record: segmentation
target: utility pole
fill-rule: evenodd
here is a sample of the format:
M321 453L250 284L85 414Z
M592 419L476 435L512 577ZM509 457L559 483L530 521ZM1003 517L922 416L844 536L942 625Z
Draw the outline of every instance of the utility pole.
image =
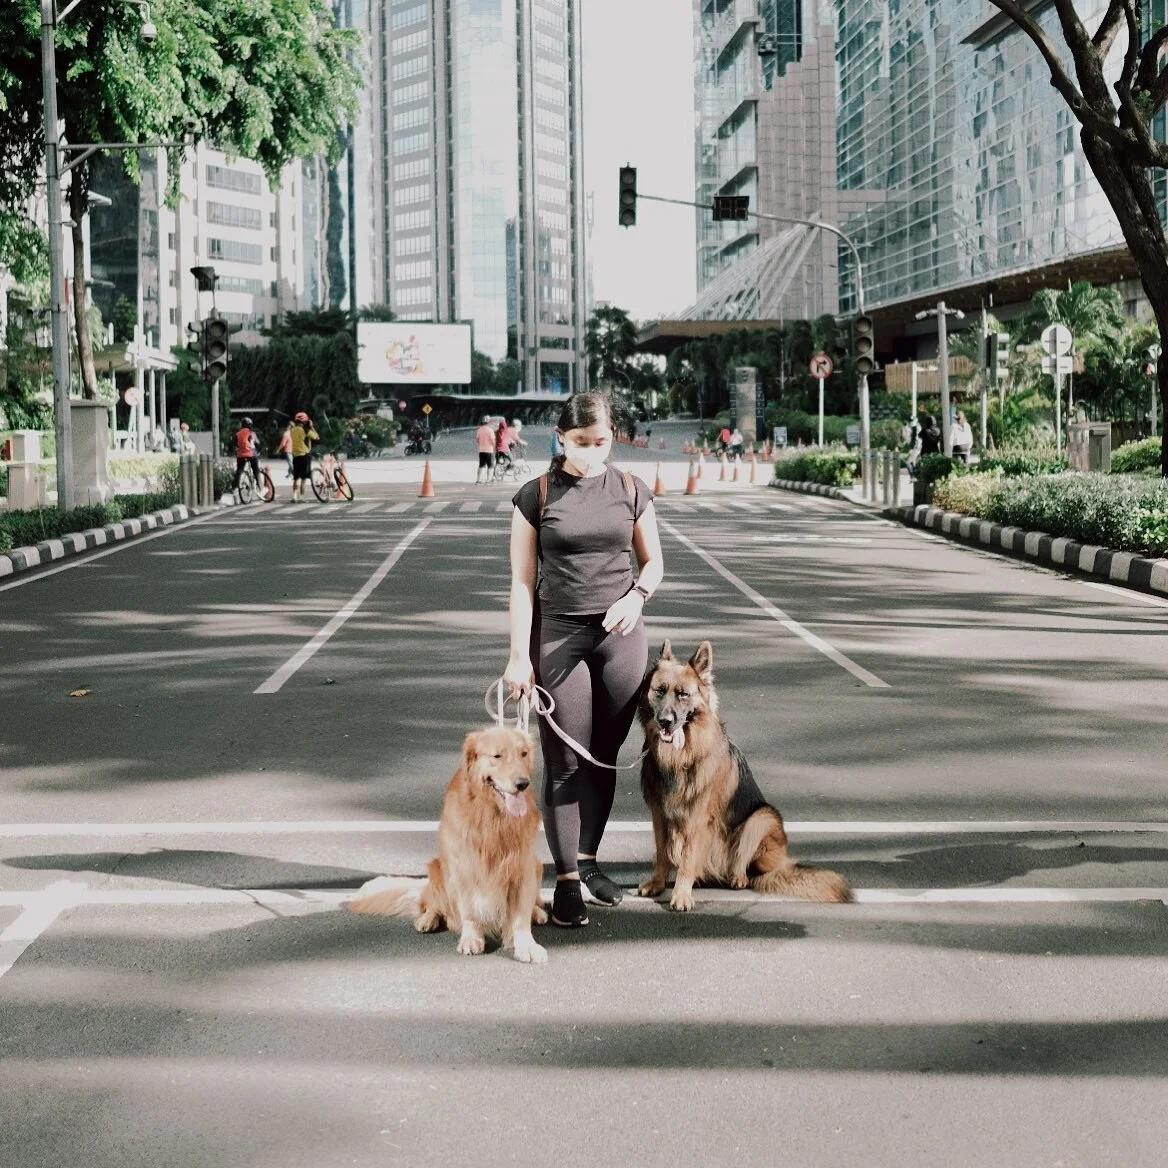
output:
M69 328L65 303L65 284L62 237L63 221L55 63L55 0L41 0L42 78L46 159L46 187L49 247L51 334L54 394L54 423L58 509L70 510L74 504L70 391Z
M989 372L987 357L988 319L985 302L983 298L981 309L980 382L980 402L981 422L980 427L981 451L985 451L987 444L988 384Z
M940 389L943 437L943 450L946 455L952 455L952 439L950 417L950 402L948 356L947 318L951 314L956 320L964 319L964 313L959 309L949 308L942 299L935 309L921 311L915 314L918 321L930 317L936 317L938 325L938 369Z

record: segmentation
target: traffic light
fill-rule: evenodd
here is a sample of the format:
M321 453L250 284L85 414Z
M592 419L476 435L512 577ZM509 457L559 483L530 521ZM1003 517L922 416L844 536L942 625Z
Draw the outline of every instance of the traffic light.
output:
M872 373L875 368L874 343L874 322L872 317L862 314L856 317L852 325L854 366L857 375L865 376Z
M203 367L202 372L204 380L213 382L225 376L227 371L229 324L224 318L215 316L207 319L203 322Z
M636 181L637 172L635 167L629 166L620 167L619 178L618 211L620 226L629 227L636 225L636 202L637 198Z
M739 195L715 195L713 198L712 221L745 220L749 215L749 196Z
M1007 332L988 333L985 338L985 367L992 382L1008 378L1008 366L1010 337Z

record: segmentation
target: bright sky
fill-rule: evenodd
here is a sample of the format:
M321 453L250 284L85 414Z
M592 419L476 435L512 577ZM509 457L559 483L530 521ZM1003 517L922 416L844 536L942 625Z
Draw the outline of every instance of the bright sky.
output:
M638 201L637 226L623 229L617 222L618 171L625 163L638 167L638 192L691 200L694 196L694 125L692 0L589 0L582 5L584 56L584 186L593 196L594 220L591 243L595 299L626 308L635 319L644 320L685 308L696 298L695 247L695 209Z

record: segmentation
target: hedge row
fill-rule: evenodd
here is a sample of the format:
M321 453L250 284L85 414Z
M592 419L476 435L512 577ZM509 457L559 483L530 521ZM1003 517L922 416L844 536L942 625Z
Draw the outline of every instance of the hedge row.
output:
M810 452L781 457L775 464L775 478L794 481L818 483L830 486L850 486L859 474L860 453L841 450Z
M66 512L51 508L0 513L0 553L16 547L29 546L42 541L140 516L176 504L178 500L177 492L166 492L146 494L120 495L104 503L78 507Z
M933 505L998 523L1070 538L1079 542L1124 551L1163 554L1168 552L1168 480L1138 475L1070 474L1040 475L1012 478L993 474L948 477L935 486Z

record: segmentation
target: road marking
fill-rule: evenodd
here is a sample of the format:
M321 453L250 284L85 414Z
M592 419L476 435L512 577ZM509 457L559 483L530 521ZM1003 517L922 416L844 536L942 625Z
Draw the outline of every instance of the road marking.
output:
M312 639L253 692L257 694L277 693L287 680L309 660L358 609L397 562L415 539L421 534L431 521L425 518L408 533L378 567L357 593L330 620Z
M376 509L381 505L379 502L371 502L358 505L349 509L348 514L362 514L367 513Z
M0 903L23 906L25 911L0 934L0 977L7 973L30 945L55 922L63 911L82 903L87 886L77 881L58 881L37 892L19 894L22 900L6 899Z
M1078 582L1087 587L1116 594L1128 599L1133 599L1146 604L1163 608L1168 608L1168 601L1127 588L1096 582L1079 580Z
M662 527L702 559L714 570L787 630L793 633L810 646L823 654L871 688L891 688L889 684L856 663L772 604L704 550L700 548L668 522L662 521Z
M88 838L193 835L361 834L408 834L437 832L438 822L427 820L333 820L277 821L215 821L27 823L0 824L0 839L65 837ZM800 835L848 836L985 835L1048 834L1090 835L1095 834L1168 833L1168 821L1013 820L785 821L787 832ZM651 833L652 822L613 820L608 823L605 831L620 833Z
M5 973L24 951L67 909L88 906L147 906L253 905L271 907L302 905L306 901L338 906L355 896L357 889L229 889L200 887L187 889L93 888L78 884L66 897L54 891L62 885L52 885L42 891L0 892L0 907L29 907L0 937L0 977ZM1096 888L998 886L897 889L891 888L854 888L853 894L856 905L1012 903L1123 903L1154 901L1168 904L1168 886ZM810 903L797 897L743 890L709 888L695 890L696 904L732 904L741 907L762 904ZM659 899L628 895L622 903L622 907L660 909L668 902L664 895ZM421 887L424 877L397 877L402 887ZM550 902L554 889L550 886L541 888L541 899ZM826 912L848 912L843 906L824 906ZM6 950L4 937L14 935Z
M477 512L482 507L482 500L476 500L461 503L459 508L460 512L469 513Z
M174 531L188 528L221 517L230 511L215 512L190 520L173 523L150 534L121 541L101 551L90 554L80 553L74 561L11 582L0 586L0 592L38 581L61 572L81 567L107 556L164 536Z

